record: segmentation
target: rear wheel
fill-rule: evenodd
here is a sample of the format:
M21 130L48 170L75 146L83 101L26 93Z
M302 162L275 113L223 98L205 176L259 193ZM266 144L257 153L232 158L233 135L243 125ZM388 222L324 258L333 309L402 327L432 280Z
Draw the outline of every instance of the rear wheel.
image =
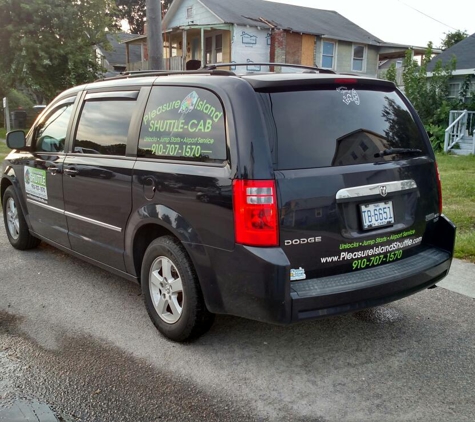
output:
M157 328L163 335L172 340L182 342L196 338L207 331L211 326L215 316L206 309L198 280L191 263L182 245L174 238L170 236L164 236L153 241L146 250L142 265L141 282L145 304L150 317Z
M34 248L38 246L41 240L31 235L26 222L13 187L9 186L4 193L3 202L3 213L5 226L8 238L13 247L20 250L25 250Z

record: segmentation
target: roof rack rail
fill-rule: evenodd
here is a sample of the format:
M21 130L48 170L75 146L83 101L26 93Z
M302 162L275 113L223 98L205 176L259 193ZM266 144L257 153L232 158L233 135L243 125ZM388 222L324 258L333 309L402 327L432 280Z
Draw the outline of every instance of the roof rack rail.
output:
M214 70L221 67L225 67L250 66L271 66L288 67L308 70L309 71L314 71L320 73L336 74L336 72L332 70L328 69L323 69L316 66L310 66L295 64L286 63L270 62L248 62L244 63L224 63L208 64L200 69Z
M132 78L152 76L159 76L182 75L187 75L194 74L198 75L202 74L222 76L235 76L235 73L231 71L201 68L197 70L152 70L130 71L123 72L119 75L106 78L99 79L98 81L103 81Z
M323 69L316 66L310 66L294 64L273 62L248 62L244 63L219 63L206 65L197 70L145 70L121 72L119 75L105 78L98 79L97 81L103 81L124 79L140 77L155 76L188 75L204 75L202 74L221 76L237 76L236 73L230 70L223 70L217 68L227 67L231 68L240 66L273 66L295 68L300 69L304 69L304 73L314 73L336 74L335 71L328 69Z

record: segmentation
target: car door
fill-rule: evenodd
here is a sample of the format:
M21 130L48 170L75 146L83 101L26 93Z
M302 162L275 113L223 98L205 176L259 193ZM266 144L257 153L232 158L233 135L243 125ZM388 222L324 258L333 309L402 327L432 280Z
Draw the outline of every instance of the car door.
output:
M72 117L75 107L77 96L72 96L61 101L55 105L51 109L37 125L34 129L31 145L32 155L24 162L23 171L23 176L27 206L32 228L34 232L53 242L66 247L70 247L67 222L64 209L62 172L65 155L64 151L66 139L72 124Z
M128 145L136 143L139 124L133 122L140 121L138 102L140 89L127 88L127 91L91 92L86 93L79 113L70 151L65 158L63 183L64 189L65 212L69 230L69 239L73 250L85 256L120 270L125 270L123 255L125 226L131 211L131 196L132 174L135 157L127 155ZM148 93L145 88L141 95L145 100Z

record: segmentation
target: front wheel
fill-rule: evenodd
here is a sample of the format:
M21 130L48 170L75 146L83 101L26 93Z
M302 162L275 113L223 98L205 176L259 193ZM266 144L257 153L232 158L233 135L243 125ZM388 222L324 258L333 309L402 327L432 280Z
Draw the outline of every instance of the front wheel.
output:
M142 290L147 311L154 324L162 334L173 341L182 342L196 338L208 331L215 317L206 309L198 280L191 263L182 245L174 238L170 236L164 236L153 241L146 250L142 265L141 278Z
M3 202L3 213L5 226L8 238L13 247L20 250L25 250L34 248L38 246L41 240L31 235L21 209L15 192L13 186L9 186L4 193Z

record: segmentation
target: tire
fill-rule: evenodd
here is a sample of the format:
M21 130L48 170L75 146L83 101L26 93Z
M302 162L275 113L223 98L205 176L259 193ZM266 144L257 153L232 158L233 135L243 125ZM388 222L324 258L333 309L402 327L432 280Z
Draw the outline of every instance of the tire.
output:
M26 250L36 248L42 241L30 234L29 230L13 186L9 186L6 190L3 197L3 213L6 233L10 242L13 247L19 250Z
M199 283L196 274L183 246L173 236L164 236L153 241L146 250L142 264L141 277L141 283L144 300L147 311L156 328L168 339L178 342L188 341L196 338L208 331L214 320L214 316L206 308Z

